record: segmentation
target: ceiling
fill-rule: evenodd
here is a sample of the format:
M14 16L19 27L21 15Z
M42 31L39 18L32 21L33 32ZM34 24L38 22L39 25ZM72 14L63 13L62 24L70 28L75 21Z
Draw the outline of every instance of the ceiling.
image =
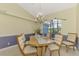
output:
M51 14L49 13L54 13L58 11L64 10L65 9L70 8L76 5L76 3L19 3L20 6L29 12L34 16L37 16L38 12L39 13L45 16L46 15Z

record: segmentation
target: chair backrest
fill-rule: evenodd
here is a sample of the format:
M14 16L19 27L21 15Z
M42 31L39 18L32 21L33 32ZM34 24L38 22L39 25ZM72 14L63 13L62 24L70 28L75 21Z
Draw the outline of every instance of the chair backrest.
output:
M55 43L59 46L61 46L63 38L63 35L61 34L56 34L55 37Z
M17 42L20 49L23 54L24 44L24 34L22 33L19 35L17 35Z
M77 33L68 33L68 37L67 40L71 42L75 43L77 35Z

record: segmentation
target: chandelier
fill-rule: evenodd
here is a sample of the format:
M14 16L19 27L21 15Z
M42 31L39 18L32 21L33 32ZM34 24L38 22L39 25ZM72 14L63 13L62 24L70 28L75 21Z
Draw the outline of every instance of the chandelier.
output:
M43 10L41 2L39 5L39 13L38 11L35 17L35 20L40 23L42 23L47 20L45 15L43 15Z

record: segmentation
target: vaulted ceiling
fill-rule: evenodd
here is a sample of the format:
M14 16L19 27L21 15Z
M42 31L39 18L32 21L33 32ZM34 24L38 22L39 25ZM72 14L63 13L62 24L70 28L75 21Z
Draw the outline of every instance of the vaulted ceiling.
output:
M40 13L45 16L46 15L57 12L58 11L64 10L65 9L70 8L76 5L76 3L19 3L20 6L30 13L34 16L35 16L39 13Z

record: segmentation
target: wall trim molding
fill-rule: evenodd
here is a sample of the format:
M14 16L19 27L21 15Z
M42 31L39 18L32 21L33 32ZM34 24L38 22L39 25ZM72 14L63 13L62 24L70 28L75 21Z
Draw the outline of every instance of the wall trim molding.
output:
M21 31L20 33L12 34L6 34L0 35L0 37L12 36L18 35L18 34L22 33ZM25 33L23 32L25 34L31 34L29 33Z

